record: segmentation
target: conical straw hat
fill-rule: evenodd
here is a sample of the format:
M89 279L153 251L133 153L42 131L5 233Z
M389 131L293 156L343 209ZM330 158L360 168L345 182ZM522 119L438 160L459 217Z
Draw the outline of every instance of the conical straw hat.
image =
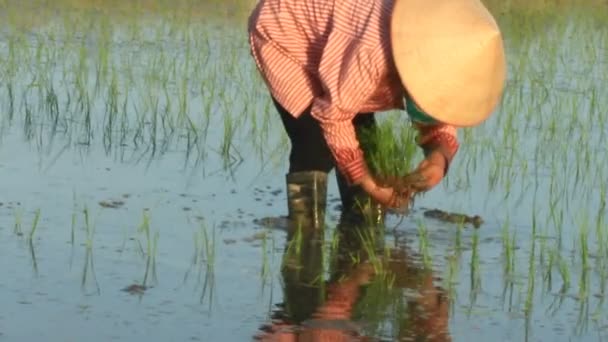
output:
M501 98L506 77L506 63L501 32L493 17L479 0L396 0L391 21L391 39L394 61L402 83L418 107L437 120L449 124L462 127L478 125L491 115Z

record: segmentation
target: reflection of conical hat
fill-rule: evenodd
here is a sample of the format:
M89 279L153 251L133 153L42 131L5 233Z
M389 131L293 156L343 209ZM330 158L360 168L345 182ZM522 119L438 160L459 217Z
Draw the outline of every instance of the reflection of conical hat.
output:
M392 49L396 67L404 86L410 95L421 109L439 121L457 126L473 126L479 124L489 117L499 102L503 92L506 75L506 63L501 32L493 17L479 0L396 0L391 21L391 37Z

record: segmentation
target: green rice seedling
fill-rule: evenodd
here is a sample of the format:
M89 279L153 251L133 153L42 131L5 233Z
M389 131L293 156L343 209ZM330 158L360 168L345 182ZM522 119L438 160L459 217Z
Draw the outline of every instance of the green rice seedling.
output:
M289 240L285 253L285 258L294 258L299 259L302 253L302 244L304 240L303 229L302 224L299 222L297 227L294 230L294 234Z
M596 267L598 272L599 278L599 288L601 300L603 302L605 295L606 286L608 278L608 262L605 260L608 256L608 237L605 233L605 221L603 211L599 213L596 222L596 233L597 249L596 256L597 256L596 263ZM600 207L605 204L601 203ZM603 189L599 191L602 193Z
M355 304L352 315L354 317L359 317L366 322L365 334L377 335L380 333L389 333L389 329L392 330L393 336L397 336L397 332L399 328L408 317L407 309L408 305L407 299L403 294L403 290L395 286L396 275L392 273L385 273L374 276L371 280L365 287L365 291Z
M208 298L210 309L213 303L215 288L216 247L217 246L216 229L214 224L211 234L205 219L199 219L197 223L197 228L193 234L193 238L194 248L189 269L186 272L183 279L183 283L186 283L193 269L197 268L196 282L195 287L202 286L200 297L201 304Z
M96 286L96 290L99 295L100 291L100 287L96 279L94 264L93 259L93 238L95 231L95 225L91 221L90 212L86 204L83 209L84 220L86 237L85 244L85 258L84 262L82 275L81 280L81 289L84 293L86 290L86 285L89 278L89 274L92 276Z
M550 249L549 251L549 247L545 247L547 248L545 252L547 255L547 264L543 275L543 279L545 283L545 290L546 292L550 292L552 290L553 286L553 273L554 267L556 267L557 260L556 259L555 253L553 253Z
M503 274L505 277L505 281L510 280L513 276L515 272L515 258L514 254L515 248L515 241L516 233L514 230L511 236L510 231L510 223L508 215L507 219L503 225L502 231L503 253Z
M463 250L462 243L462 229L460 228L464 227L464 221L463 223L456 226L455 233L455 245L454 243L455 252L459 254L459 256L462 250Z
M599 199L598 197L599 203L598 212L596 216L596 233L598 240L603 243L599 245L601 249L602 247L602 251L607 252L604 244L605 240L601 238L605 235L603 233L604 229L604 225L606 209L606 200L607 202L606 196L608 196L608 188L607 190L608 185L606 181L601 181L599 188Z
M563 208L557 209L559 203L561 199L561 194L557 193L557 190L555 189L553 181L552 182L550 190L549 206L551 221L553 225L556 229L556 233L558 249L562 250L563 238L563 229L564 213Z
M69 265L71 271L71 269L73 264L73 260L75 243L75 238L77 222L77 217L79 212L77 206L76 195L74 191L73 193L73 208L71 217L70 238L69 242L71 246L70 264Z
M190 62L191 48L190 39L186 38L186 49L184 58L185 62L182 73L178 96L179 100L178 107L179 105L178 116L179 118L183 118L187 115L188 109L188 102L189 86L188 77L190 73Z
M515 229L511 235L510 232L510 217L508 214L501 230L501 236L503 249L502 253L503 261L503 289L502 293L503 307L507 299L507 292L509 295L508 301L509 305L509 311L512 309L513 299L515 271L515 259L516 233Z
M98 52L96 68L96 81L94 91L97 94L109 73L112 43L112 25L107 16L101 16L100 19L101 28L98 44Z
M14 101L15 103L15 98L13 86L12 82L14 82L10 79L9 79L6 84L7 93L8 101L8 119L9 123L12 122L14 115L15 110L15 106Z
M202 104L201 106L202 114L201 116L203 121L202 125L202 137L201 142L202 144L206 143L207 138L208 134L208 130L211 124L212 105L213 103L212 99L215 97L215 87L206 85L206 84L203 80L200 87L200 93ZM209 93L206 92L209 91Z
M35 133L34 128L34 122L33 113L30 106L27 101L27 99L24 99L24 108L25 114L23 130L24 130L24 135L27 141L31 141L33 138Z
M268 231L263 235L262 242L262 263L261 270L260 274L262 282L262 290L267 279L271 276L270 265L268 254L272 252L268 250L268 236L269 232ZM301 246L296 246L297 251Z
M492 192L496 187L498 183L500 174L501 167L500 166L500 158L499 153L496 147L492 146L493 152L496 155L494 159L494 163L492 163L490 169L488 177L488 184L489 188Z
M55 91L51 80L49 83L46 87L45 104L45 108L48 112L49 118L52 122L51 123L51 131L49 134L48 150L52 145L53 139L57 133L59 129L60 119L59 106L58 97ZM60 130L64 131L65 127Z
M22 236L23 235L22 228L22 211L19 207L19 209L14 209L14 217L15 219L13 227L13 233L18 236Z
M93 122L91 117L92 111L91 99L87 90L83 87L79 89L79 95L78 102L79 112L84 116L83 120L82 135L79 143L86 146L90 146L93 136Z
M339 265L340 258L345 257L342 255L340 255L340 245L342 233L337 229L326 230L327 234L327 243L325 243L326 247L324 250L325 255L324 259L326 263L325 267L328 270L332 270L339 269L340 263Z
M37 259L33 242L31 239L28 239L28 248L29 250L32 263L33 270L35 275L38 276L38 268Z
M599 280L599 291L600 303L598 303L598 306L601 306L604 302L606 295L606 288L608 277L608 268L605 261L600 261L598 266Z
M578 310L578 315L575 330L576 334L580 335L588 331L588 326L590 319L590 311L589 302L588 298L584 298L580 300Z
M428 231L426 227L420 219L418 222L419 248L419 250L422 255L425 268L430 269L432 268L432 257L429 250Z
M70 239L70 243L73 247L74 246L75 238L76 222L78 213L77 212L76 204L74 204L74 208L71 216L71 220Z
M203 287L200 298L202 304L208 295L209 303L209 307L211 307L213 303L213 297L215 286L215 272L216 250L216 231L214 226L212 235L209 237L206 226L202 221L200 227L202 234L202 240L204 245L205 267L205 277Z
M233 144L235 137L237 129L237 125L232 117L232 116L229 112L224 115L224 134L222 140L220 149L224 167L224 170L229 170L236 160L233 152L238 153Z
M509 313L514 311L514 299L515 285L515 281L511 280L503 282L502 299L502 305L504 309L507 305L506 309Z
M27 239L31 243L33 240L34 235L37 229L40 217L41 210L39 209L37 209L35 213L35 216L32 223L32 226Z
M34 235L37 229L38 224L40 215L40 209L37 209L33 220L31 229L26 238L34 272L35 275L38 275L38 268L36 255L33 240ZM23 236L22 227L22 209L15 209L15 214L14 233L18 236Z
M84 209L83 210L85 227L86 237L86 242L85 244L87 249L92 249L93 243L93 238L95 231L95 225L91 223L90 213L89 212L88 206L85 205Z
M560 294L565 295L570 287L570 273L569 266L567 262L561 255L559 250L555 249L553 252L554 257L557 261L557 265L562 281L562 286L560 290Z
M130 92L128 86L125 90L125 94L123 98L122 108L120 117L119 140L119 146L127 146L128 122L128 112L129 100Z
M559 259L554 250L554 255L556 255L556 259L560 262L558 267L562 275L562 279L568 283L563 282L558 295L555 296L554 299L547 309L547 311L550 315L554 315L563 305L564 301L567 297L566 295L569 288L569 272L567 263L563 259ZM565 264L564 266L560 266L563 261Z
M116 70L112 67L112 74L110 84L108 85L106 105L105 116L105 121L103 139L105 149L108 153L112 146L112 141L114 129L115 124L119 110L118 88Z
M158 122L160 114L160 97L156 94L151 94L149 98L150 102L150 106L153 112L152 113L150 130L150 134L149 141L151 148L151 155L153 156L156 154L158 137L157 136L159 128ZM145 126L145 122L141 122L142 128ZM170 104L166 105L170 107ZM145 116L143 119L146 120Z
M336 230L334 230L332 234L332 237L330 241L331 255L337 254L334 252L337 251L340 241L340 235L338 231Z
M530 243L531 243L530 249L529 264L528 262L527 289L525 303L524 312L526 317L530 317L533 309L535 288L536 272L536 265L535 261L536 255L536 247L535 236L536 228L534 222L532 231Z
M479 234L476 229L473 233L472 239L470 267L470 290L469 315L471 312L472 308L477 300L477 296L481 288L480 262L479 259Z
M370 168L379 179L384 180L398 179L403 177L412 171L414 158L419 149L415 144L415 130L394 118L390 118L377 124L376 130L362 130L360 139L362 142L370 142L374 147L367 153L366 158L369 162Z
M198 229L193 234L193 240L194 248L193 253L191 258L190 267L185 274L183 279L183 283L186 283L189 277L191 271L193 267L203 264L205 260L205 253L207 253L205 247L205 236L207 234L202 232L206 231L206 224L203 222L198 225Z
M174 117L173 112L174 108L172 99L173 93L169 91L169 79L165 77L162 81L162 92L164 95L165 104L162 108L158 108L158 103L156 103L155 111L153 121L154 119L154 125L152 133L154 134L152 140L155 145L158 140L167 142L171 140L171 138L178 128L182 126L184 121L179 112L177 118ZM162 128L162 139L157 137L160 133ZM160 100L160 96L158 96L158 100ZM179 98L177 102L179 105Z
M381 260L376 250L377 242L375 234L369 229L358 229L357 232L358 237L362 245L362 248L365 254L366 260L370 262L370 263L374 269L375 274L382 274L383 266ZM360 263L364 260L360 260L361 256L357 254L352 256L357 258L353 260L353 263Z
M143 233L146 240L146 249L144 253L146 260L146 267L143 278L142 285L147 287L149 275L150 277L151 275L153 283L157 281L156 272L156 256L158 241L159 234L157 231L154 235L154 237L151 236L150 227L150 218L148 210L143 210L142 217L142 221L138 228L138 233ZM143 253L143 248L141 246L141 242L139 242L140 249Z
M92 277L95 287L96 292L98 295L102 292L98 282L96 278L95 268L94 264L93 251L91 248L85 248L85 257L82 274L81 279L81 291L86 292L87 285L89 278L89 276Z
M183 116L186 123L186 134L187 138L186 153L186 160L189 159L190 153L191 155L191 150L195 147L200 147L199 140L200 134L200 130L190 116L186 112Z
M588 234L588 219L586 215L581 218L581 224L579 228L579 246L581 265L581 272L579 282L579 287L578 298L583 301L589 294L589 274L590 264L589 257Z
M455 251L448 256L447 273L443 280L446 291L451 305L450 305L453 314L455 309L453 305L457 299L457 291L456 287L460 273L460 252Z

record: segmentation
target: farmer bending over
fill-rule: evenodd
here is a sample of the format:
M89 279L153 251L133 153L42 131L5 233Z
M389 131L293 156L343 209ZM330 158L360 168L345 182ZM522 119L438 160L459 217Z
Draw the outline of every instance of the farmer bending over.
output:
M360 136L361 129L375 127L374 112L403 108L419 132L417 143L423 150L425 157L415 171L424 181L416 187L415 191L427 191L442 181L459 147L456 128L477 126L488 118L498 104L503 91L506 69L501 33L493 17L479 0L260 0L250 17L248 27L251 54L268 88L291 142L287 181L289 215L320 213L315 219L322 220L326 202L327 173L335 167L343 207L348 210L365 196L381 206L397 208L409 203L409 197L390 186L379 184L366 165L363 152L371 146L362 146Z

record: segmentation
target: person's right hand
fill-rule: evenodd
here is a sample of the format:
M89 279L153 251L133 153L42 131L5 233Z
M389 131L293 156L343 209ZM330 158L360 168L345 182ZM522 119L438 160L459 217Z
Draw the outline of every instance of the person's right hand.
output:
M376 182L372 177L368 175L363 178L360 183L361 186L364 190L367 193L376 201L382 205L386 207L397 209L403 209L409 205L410 199L409 194L402 194L397 192L394 188L390 187L385 187L379 186Z

